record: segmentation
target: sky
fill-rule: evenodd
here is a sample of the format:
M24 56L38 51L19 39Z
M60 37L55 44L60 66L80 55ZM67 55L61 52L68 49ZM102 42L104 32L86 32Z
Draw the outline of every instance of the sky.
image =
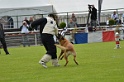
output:
M97 9L98 7L98 0L0 0L0 8L10 8L25 7L40 6L42 6L52 4L57 12L65 12L80 11L86 11L88 10L88 6L86 5L90 4L94 4L96 7ZM111 9L120 8L124 8L124 0L103 0L102 9L102 10L105 9Z

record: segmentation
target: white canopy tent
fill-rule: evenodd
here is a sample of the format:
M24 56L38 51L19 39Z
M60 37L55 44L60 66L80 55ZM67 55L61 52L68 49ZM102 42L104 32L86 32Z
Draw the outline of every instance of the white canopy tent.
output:
M24 7L10 8L0 8L0 16L8 16L6 15L14 16L23 15L27 15L40 14L46 14L56 12L56 11L53 6L54 5L47 5L43 6L39 6L31 7L33 6L29 7Z
M46 6L42 6L28 7L24 7L10 8L0 8L0 19L1 17L0 21L4 26L6 28L14 28L12 27L17 28L20 27L21 23L22 25L22 20L24 20L26 16L29 20L29 17L34 16L34 18L37 18L42 17L42 14L46 14L46 15L50 13L56 13L56 11L53 6L54 5L44 5ZM8 23L9 24L11 27L8 27Z

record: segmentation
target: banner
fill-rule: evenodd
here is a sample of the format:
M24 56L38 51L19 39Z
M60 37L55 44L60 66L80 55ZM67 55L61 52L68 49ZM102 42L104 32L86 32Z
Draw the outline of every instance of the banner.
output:
M107 31L102 33L103 37L103 42L114 41L115 41L115 36L114 31Z
M76 44L90 43L97 42L104 42L115 41L115 36L114 31L105 31L103 32L96 32L82 33L77 33L74 35L75 43Z
M102 42L102 32L90 32L92 33L88 33L88 43L98 42Z
M88 33L77 33L74 35L75 39L75 44L88 43Z

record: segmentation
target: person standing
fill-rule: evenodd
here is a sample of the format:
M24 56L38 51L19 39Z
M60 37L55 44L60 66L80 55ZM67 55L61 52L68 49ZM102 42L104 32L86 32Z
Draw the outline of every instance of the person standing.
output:
M118 15L116 11L114 11L112 15L111 13L111 19L115 20L115 24L118 25L116 24L121 24L121 20L120 20Z
M20 29L22 34L22 43L24 48L26 45L30 46L29 40L28 37L29 29L28 31L29 27L29 26L26 21L23 21L21 27L20 25Z
M116 20L118 19L118 15L115 10L112 15L111 13L111 19Z
M94 5L91 5L91 11L90 9L91 17L91 26L93 29L94 32L96 30L97 22L97 10Z
M40 25L40 30L41 40L46 50L46 54L43 56L39 62L44 68L48 68L47 67L46 63L50 61L52 58L52 62L53 66L59 66L57 58L57 50L55 44L54 46L55 42L54 39L54 35L58 35L58 30L57 25L55 19L56 21L55 16L54 14L49 14L48 17L44 18L40 18L40 19L34 21L31 25L32 29L33 28L39 25Z
M74 20L70 19L68 24L68 28L73 28L77 27L76 23L72 21Z
M68 24L67 28L73 28L71 32L70 42L73 43L74 43L74 35L77 31L77 24L75 22L74 23L72 19L70 19Z
M29 27L29 31L34 31L35 33L38 29L38 27L36 27L33 29ZM34 18L32 17L30 17L29 22L29 26L34 20Z
M28 19L27 18L26 16L25 19L22 21L26 21L26 22L29 26L30 23Z
M72 13L72 18L71 16L72 21L77 25L75 26L78 26L77 21L77 19L74 13Z
M6 43L5 38L4 29L3 31L3 26L0 22L0 40L4 50L7 56L9 54Z

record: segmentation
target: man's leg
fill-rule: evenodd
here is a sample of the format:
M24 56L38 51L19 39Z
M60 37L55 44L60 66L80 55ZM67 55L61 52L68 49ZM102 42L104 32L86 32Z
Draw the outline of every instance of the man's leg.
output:
M5 38L2 38L0 39L3 46L3 47L4 50L7 56L9 53L7 49L7 44L6 46Z
M93 30L95 33L97 25L96 23L96 20L93 20Z
M47 68L46 63L50 61L51 60L51 56L49 54L45 54L41 59L39 62L44 68Z
M55 43L53 38L52 37L48 43L48 49L47 54L50 54L51 55L52 63L53 66L59 66L59 64L57 58L57 53L56 55L57 51L55 44L54 46Z
M30 44L29 39L28 37L29 37L27 33L25 36L25 40L26 46L27 44L30 48Z
M57 62L58 65L57 57L57 53L56 55L57 50L55 44L54 46L55 42L53 36L54 35L47 34L43 34L41 35L42 39L42 42L44 46L47 51L46 54L50 55L52 60L53 60ZM56 60L54 60L54 59L55 59Z
M27 46L25 44L25 34L23 34L22 37L22 43L23 47Z
M91 20L90 26L93 27L93 20Z
M56 59L52 59L52 65L56 67L60 66L58 62L58 61L57 57Z

